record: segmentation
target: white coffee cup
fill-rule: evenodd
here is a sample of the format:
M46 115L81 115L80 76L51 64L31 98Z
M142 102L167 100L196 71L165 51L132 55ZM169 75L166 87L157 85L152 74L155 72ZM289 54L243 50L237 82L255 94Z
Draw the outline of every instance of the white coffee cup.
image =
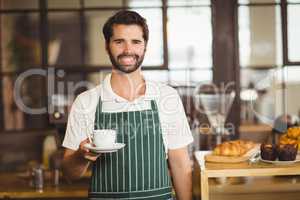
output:
M116 140L116 130L108 129L101 129L97 130L94 130L93 133L93 144L97 147L104 147L102 148L108 147L112 147Z

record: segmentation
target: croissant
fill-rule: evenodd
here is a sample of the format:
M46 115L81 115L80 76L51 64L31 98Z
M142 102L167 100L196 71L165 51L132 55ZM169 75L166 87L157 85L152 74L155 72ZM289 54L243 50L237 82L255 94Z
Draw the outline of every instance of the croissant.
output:
M217 147L213 150L213 154L215 155L226 156L241 156L247 152L249 150L254 147L255 144L252 142L251 141L235 140L236 141L231 141L225 142L221 144L217 145Z
M291 145L296 145L297 143L298 147L298 151L300 151L300 127L290 127L286 132L286 133L282 135L279 139L279 144L282 145L290 144Z
M289 137L288 136L287 134L283 134L280 138L279 140L279 144L296 144L297 142L298 141L294 139Z
M254 147L255 145L255 143L251 141L241 140L236 140L236 142L240 144L242 147L246 149L246 151L248 151Z
M299 138L300 140L300 127L292 127L288 129L287 132L287 137L294 139L298 139Z

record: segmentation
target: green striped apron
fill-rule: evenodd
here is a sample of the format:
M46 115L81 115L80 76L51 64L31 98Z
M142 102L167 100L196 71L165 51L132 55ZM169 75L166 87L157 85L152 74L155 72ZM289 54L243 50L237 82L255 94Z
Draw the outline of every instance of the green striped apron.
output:
M156 101L151 100L151 109L147 110L111 113L102 112L102 103L100 99L96 109L95 120L95 129L113 129L117 130L117 142L127 144L124 148L116 152L103 154L93 163L92 170L92 176L90 184L89 199L129 199L166 200L171 198L171 183L168 171L167 163L163 141L161 128Z

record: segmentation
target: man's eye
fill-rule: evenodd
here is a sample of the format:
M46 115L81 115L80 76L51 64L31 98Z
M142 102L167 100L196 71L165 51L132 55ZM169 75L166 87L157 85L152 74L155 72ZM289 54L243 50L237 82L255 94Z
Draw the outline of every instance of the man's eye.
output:
M141 44L141 41L137 40L135 40L134 39L133 44Z
M114 43L119 44L123 43L123 40L114 40Z

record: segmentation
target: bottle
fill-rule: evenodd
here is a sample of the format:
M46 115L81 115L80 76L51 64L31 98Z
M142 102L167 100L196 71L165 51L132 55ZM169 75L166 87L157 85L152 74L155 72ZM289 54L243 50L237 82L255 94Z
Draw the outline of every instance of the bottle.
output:
M57 145L56 140L54 135L49 135L44 139L43 148L43 165L45 168L45 170L49 169L49 159L52 153L53 154L56 150L57 152Z
M59 169L54 169L53 172L53 184L55 187L59 186L59 177L60 173Z
M33 169L33 181L35 189L39 191L43 191L44 181L44 174L42 166L41 165Z
M49 165L52 172L53 185L56 187L59 186L59 180L61 165L63 157L64 152L63 149L61 149L53 153L50 157L50 162L49 160L50 165Z

